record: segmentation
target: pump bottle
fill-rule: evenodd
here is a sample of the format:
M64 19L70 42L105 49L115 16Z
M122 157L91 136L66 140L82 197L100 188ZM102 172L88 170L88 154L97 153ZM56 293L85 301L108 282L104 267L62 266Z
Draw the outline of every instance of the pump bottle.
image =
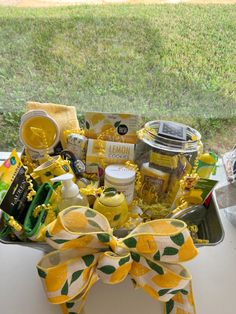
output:
M58 207L60 211L68 207L77 205L80 206L84 206L89 207L89 204L86 196L80 194L80 191L78 186L72 181L73 177L73 175L69 173L50 179L52 183L56 182L62 182L61 195L61 200L58 206Z

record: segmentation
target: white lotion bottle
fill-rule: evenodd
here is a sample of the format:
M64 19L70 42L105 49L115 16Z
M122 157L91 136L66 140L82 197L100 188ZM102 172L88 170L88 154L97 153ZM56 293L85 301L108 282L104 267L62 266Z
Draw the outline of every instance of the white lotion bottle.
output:
M60 211L71 206L76 206L74 205L90 207L86 196L82 195L81 194L79 188L73 181L73 175L69 173L56 177L49 180L54 183L55 182L62 182L61 195L61 200L59 204L58 203L58 207Z

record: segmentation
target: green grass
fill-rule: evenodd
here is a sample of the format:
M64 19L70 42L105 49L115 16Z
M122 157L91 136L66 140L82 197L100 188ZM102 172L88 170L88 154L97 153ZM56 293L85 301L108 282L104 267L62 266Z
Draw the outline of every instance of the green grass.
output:
M0 8L0 112L22 110L26 101L31 100L60 103L76 106L79 112L88 110L137 112L153 119L166 118L182 121L199 128L209 140L215 135L226 131L236 120L236 31L236 5L207 5L203 6L191 5L106 5L102 6L84 6L65 8L41 9L32 9ZM6 127L0 129L0 138L3 149L9 148L16 140L17 121L19 114L11 115L4 113L2 124Z

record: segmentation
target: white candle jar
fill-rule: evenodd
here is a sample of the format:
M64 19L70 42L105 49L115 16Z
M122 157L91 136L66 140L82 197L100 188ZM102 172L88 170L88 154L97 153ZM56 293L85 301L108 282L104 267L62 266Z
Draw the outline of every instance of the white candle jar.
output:
M135 171L123 165L111 165L105 168L105 180L104 184L106 188L110 187L114 187L118 191L124 193L125 197L129 206L132 202L134 197L135 179Z

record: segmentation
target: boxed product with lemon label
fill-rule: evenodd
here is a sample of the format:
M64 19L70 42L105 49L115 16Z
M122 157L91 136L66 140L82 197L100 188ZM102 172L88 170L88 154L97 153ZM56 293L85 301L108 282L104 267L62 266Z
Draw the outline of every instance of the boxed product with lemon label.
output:
M87 138L94 139L100 138L104 140L118 142L124 142L134 144L137 142L137 136L136 132L138 131L140 121L140 117L136 115L123 113L111 113L89 112L85 112L85 134Z
M106 141L89 139L88 142L87 152L86 159L86 167L91 169L91 165L95 166L99 166L100 168L105 169L105 166L112 164L122 164L128 161L134 161L134 152L135 146L134 144Z

